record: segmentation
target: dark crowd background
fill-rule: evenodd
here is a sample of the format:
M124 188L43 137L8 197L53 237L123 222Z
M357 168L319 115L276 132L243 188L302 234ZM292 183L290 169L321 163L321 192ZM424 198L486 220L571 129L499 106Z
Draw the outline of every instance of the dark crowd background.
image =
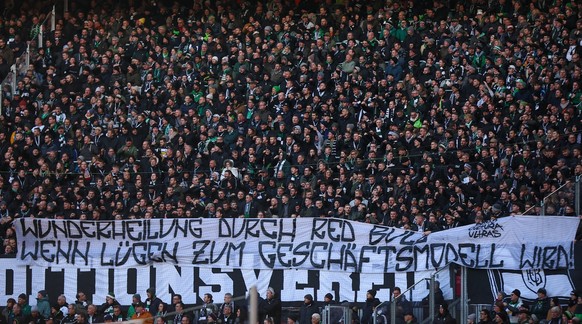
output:
M236 1L175 2L167 1L71 1L68 12L57 10L55 31L45 19L53 3L29 1L5 1L0 26L0 80L8 74L10 65L30 47L30 68L19 68L16 90L3 83L0 122L0 211L5 255L14 254L16 245L11 221L19 217L82 219L172 218L177 217L335 217L429 233L509 215L532 214L575 216L575 184L582 174L581 89L582 2L501 0L483 1L389 1L385 2L275 1L258 2ZM542 198L559 189L544 202L544 212L540 207ZM43 29L43 44L36 44Z

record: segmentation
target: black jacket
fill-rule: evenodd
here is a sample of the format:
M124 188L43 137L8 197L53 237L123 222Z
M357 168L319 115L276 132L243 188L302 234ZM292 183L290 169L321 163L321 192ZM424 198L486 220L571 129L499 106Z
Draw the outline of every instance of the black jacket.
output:
M373 323L373 317L372 315L376 306L377 306L381 303L380 302L378 298L374 298L370 299L366 299L366 302L363 309L361 322L362 324L366 324Z
M275 297L269 299L263 299L260 304L261 314L263 318L267 316L272 318L274 323L281 323L281 311L282 309L281 300Z
M318 308L312 300L311 303L307 304L304 303L301 307L300 311L300 315L299 324L311 324L311 319L312 315L318 312Z

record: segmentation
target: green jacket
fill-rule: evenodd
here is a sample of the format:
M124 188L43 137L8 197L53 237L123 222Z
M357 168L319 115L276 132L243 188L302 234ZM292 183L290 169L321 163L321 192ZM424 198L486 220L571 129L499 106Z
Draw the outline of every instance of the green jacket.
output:
M42 297L44 298L37 298L37 308L39 312L39 313L44 319L48 319L50 317L51 313L51 307L47 297Z

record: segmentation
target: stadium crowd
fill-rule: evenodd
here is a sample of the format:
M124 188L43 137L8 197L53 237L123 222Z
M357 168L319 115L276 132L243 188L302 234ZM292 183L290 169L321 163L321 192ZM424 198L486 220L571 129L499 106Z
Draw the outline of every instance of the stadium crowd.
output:
M566 185L545 202L545 214L574 216L574 182L582 176L582 90L580 86L582 42L582 2L501 0L457 2L453 1L321 2L271 0L266 2L196 1L190 5L168 1L71 3L71 9L58 18L54 32L40 25L44 17L34 2L22 2L5 14L0 23L0 78L29 45L33 52L30 68L20 72L16 89L3 88L0 139L0 212L4 254L14 254L15 240L10 221L18 217L104 219L196 217L334 217L398 227L428 233L508 215L540 214L540 199ZM38 33L45 28L44 44L36 44Z

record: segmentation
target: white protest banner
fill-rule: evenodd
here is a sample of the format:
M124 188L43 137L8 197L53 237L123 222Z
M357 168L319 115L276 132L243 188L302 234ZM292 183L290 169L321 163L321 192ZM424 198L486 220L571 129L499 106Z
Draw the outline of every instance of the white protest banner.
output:
M18 242L17 260L26 265L59 267L74 266L84 268L109 267L130 268L162 263L185 267L237 269L288 269L346 271L361 273L379 273L434 270L452 263L475 269L506 269L511 270L544 269L569 269L574 267L574 238L579 220L571 217L555 217L520 216L504 218L476 225L470 225L435 233L425 236L421 233L394 228L330 218L269 219L149 219L118 221L84 221L72 220L20 219L15 222Z

